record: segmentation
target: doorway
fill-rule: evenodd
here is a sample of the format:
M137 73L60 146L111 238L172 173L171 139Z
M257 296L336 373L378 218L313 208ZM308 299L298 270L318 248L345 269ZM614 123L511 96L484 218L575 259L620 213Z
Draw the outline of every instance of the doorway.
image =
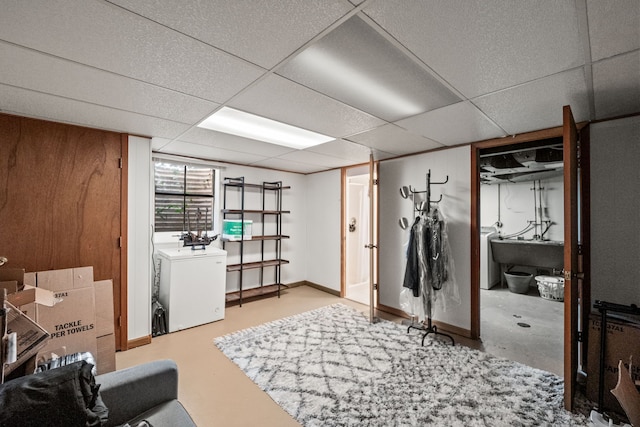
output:
M479 165L480 190L479 194L480 216L480 275L479 292L481 337L485 351L563 376L563 328L564 308L562 302L563 280L562 276L564 223L563 148L561 137L525 143L481 149Z
M564 280L563 301L564 312L563 316L564 390L565 409L572 410L580 363L584 363L585 351L579 351L580 345L584 346L586 337L581 332L587 324L590 300L589 244L590 240L589 153L589 128L586 122L576 126L570 106L563 106L563 126L515 136L508 141L497 139L472 144L471 155L471 242L472 246L471 267L471 338L480 340L481 330L480 299L480 258L479 254L480 242L480 151L487 148L504 147L515 144L533 142L551 138L562 137L563 151L564 214L563 219L564 228L563 243L563 276ZM580 133L581 140L578 145L578 138ZM582 336L582 342L577 341Z
M343 211L342 215L343 231L343 267L341 296L368 306L371 305L371 284L375 282L375 269L371 267L371 251L369 247L372 242L371 229L374 231L373 242L377 233L375 209L372 218L371 209L371 197L375 207L377 198L375 187L371 187L370 170L370 165L362 165L343 169ZM377 293L374 292L373 308L377 303Z

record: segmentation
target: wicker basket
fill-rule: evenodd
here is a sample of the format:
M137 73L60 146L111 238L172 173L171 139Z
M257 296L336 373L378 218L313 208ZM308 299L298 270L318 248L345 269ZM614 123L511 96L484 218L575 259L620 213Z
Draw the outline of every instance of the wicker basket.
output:
M535 278L537 283L539 292L541 297L548 300L557 301L564 301L564 280L562 277L546 276L536 276Z

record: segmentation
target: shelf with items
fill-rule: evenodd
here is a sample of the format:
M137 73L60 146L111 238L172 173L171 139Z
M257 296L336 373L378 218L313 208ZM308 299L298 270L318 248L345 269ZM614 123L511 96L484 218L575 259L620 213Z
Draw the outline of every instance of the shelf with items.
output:
M223 220L236 222L234 232L222 235L223 249L228 245L235 245L239 262L233 262L227 265L227 273L238 273L238 291L228 292L226 298L227 304L238 302L241 307L244 298L274 294L280 296L281 284L281 266L290 262L282 258L282 240L291 237L282 233L282 215L291 212L282 209L282 190L291 188L283 186L281 182L264 182L260 184L246 183L243 176L238 178L225 178L223 182L224 188L224 197L222 214ZM259 269L259 275L254 286L247 287L245 271ZM254 221L260 224L260 234L253 236L253 231L247 232L246 224L251 224L252 230ZM261 202L261 209L256 209L257 198L253 196L251 209L247 209L251 197L247 192L257 193ZM273 269L273 278L272 283L265 283L265 269ZM232 202L231 197L232 192L236 193L236 200Z
M283 239L288 239L291 237L287 235L252 235L250 239L245 239L245 242L248 241L274 240ZM222 241L226 243L233 242L239 242L239 240L225 239L223 237Z
M281 214L290 213L290 211L267 210L259 210L253 209L251 210L247 209L243 211L244 210L238 209L223 209L222 212L224 214L234 214L251 213L258 214L273 215L277 215Z

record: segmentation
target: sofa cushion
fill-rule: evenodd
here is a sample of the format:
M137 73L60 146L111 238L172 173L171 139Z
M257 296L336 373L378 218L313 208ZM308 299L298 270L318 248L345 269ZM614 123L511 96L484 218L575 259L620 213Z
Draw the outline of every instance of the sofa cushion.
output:
M155 407L138 416L129 422L130 427L136 426L143 420L147 421L152 426L179 426L183 427L196 425L186 410L178 400L172 400Z
M91 370L93 366L85 361L81 361L63 367L14 379L0 386L0 425L6 427L19 426L23 427L28 426L58 425L71 426L99 426L107 420L108 411L99 397L99 387L95 383Z

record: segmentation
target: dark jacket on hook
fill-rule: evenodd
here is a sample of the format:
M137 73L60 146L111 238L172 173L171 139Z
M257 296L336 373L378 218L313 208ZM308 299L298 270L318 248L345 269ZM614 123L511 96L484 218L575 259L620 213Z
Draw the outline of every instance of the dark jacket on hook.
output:
M404 279L403 283L403 287L412 289L414 298L420 296L420 278L418 254L416 232L416 226L421 221L420 217L417 217L414 222L410 232L409 242L407 252L407 260Z

